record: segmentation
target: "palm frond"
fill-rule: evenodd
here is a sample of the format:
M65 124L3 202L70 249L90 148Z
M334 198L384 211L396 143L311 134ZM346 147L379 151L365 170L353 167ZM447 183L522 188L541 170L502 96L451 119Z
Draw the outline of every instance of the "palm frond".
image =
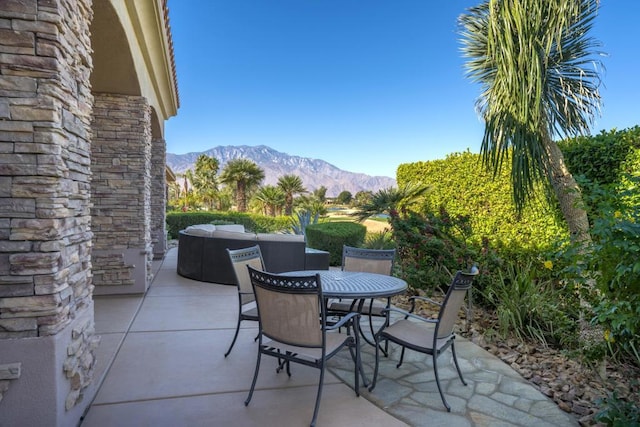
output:
M413 205L418 203L427 191L429 191L429 187L422 184L413 183L409 183L399 188L391 187L380 190L373 195L370 200L358 206L355 212L351 214L357 221L361 222L372 216L379 214L389 214L391 210L406 209Z
M597 13L598 0L487 0L460 17L463 54L466 58L466 77L481 85L481 93L476 103L478 113L486 123L481 146L483 164L497 174L507 159L511 159L513 194L517 209L522 209L537 181L550 177L549 144L554 144L554 138L580 135L588 132L600 104L599 87L601 83L599 75L603 68L595 50L600 44L588 35Z

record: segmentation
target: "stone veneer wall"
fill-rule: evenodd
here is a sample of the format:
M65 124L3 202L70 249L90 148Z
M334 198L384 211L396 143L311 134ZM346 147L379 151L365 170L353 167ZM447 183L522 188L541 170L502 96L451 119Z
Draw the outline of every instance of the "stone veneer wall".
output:
M150 233L151 222L151 145L150 106L144 97L116 94L94 93L94 111L92 151L92 228L94 233L92 257L95 294L112 293L140 293L145 291L151 275L152 250Z
M8 391L11 381L19 379L21 370L21 362L16 362L14 363L7 363L0 365L0 401L1 403L4 393Z
M92 97L89 79L92 69L89 26L92 18L91 0L2 0L0 10L0 356L2 400L0 404L0 425L35 425L42 421L47 425L62 425L70 410L80 413L83 409L80 403L93 375L96 338L93 332L90 211L90 152ZM76 326L80 318L84 326Z
M152 176L151 183L151 234L154 259L162 259L167 249L166 240L166 174L165 170L166 160L166 143L164 139L154 139L152 142L152 161L151 172Z

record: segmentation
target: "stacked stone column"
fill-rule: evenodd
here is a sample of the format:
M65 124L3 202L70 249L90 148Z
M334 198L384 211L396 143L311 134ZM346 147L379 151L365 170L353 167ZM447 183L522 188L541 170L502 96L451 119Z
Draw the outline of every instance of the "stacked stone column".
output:
M166 183L166 173L165 169L166 161L166 143L164 139L154 139L152 142L152 161L151 172L152 176L151 183L151 236L153 247L153 253L154 259L162 259L167 249L166 240L166 200L167 196Z
M0 425L69 425L78 419L90 399L83 399L92 385L96 339L93 329L90 210L90 153L92 98L89 79L92 69L89 25L92 17L91 0L40 1L36 0L4 0L0 7Z
M150 232L151 228L151 141L150 108L145 98L138 96L96 93L94 97L94 111L92 153L92 226L94 235L93 244L93 274L96 294L121 293L143 293L147 288L151 273L152 249Z

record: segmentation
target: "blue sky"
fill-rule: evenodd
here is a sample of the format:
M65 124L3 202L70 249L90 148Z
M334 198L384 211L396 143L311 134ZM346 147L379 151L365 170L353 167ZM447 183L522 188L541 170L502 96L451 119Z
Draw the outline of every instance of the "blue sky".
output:
M465 78L456 19L468 7L479 4L480 0L168 0L174 45L181 106L177 115L166 123L167 152L179 154L204 151L219 145L265 145L287 154L321 159L347 171L394 177L398 164L446 158L446 154L468 150L478 152L484 128L473 108L480 89ZM593 35L603 43L601 50L606 53L602 87L603 109L592 131L628 128L640 124L640 80L636 77L640 68L640 24L640 0L602 0Z

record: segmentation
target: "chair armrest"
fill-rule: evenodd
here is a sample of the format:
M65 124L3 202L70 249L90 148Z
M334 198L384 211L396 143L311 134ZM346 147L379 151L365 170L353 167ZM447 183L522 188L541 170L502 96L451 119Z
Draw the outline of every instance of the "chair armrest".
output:
M355 317L359 317L360 315L361 314L355 312L351 312L340 318L340 320L334 324L325 326L325 330L332 330L337 329L343 326Z
M411 318L422 321L428 323L438 323L438 319L433 319L425 318L421 316L414 314L408 311L393 307L386 309L383 310L383 313L392 312L396 312L401 314L405 316L405 319L410 318Z

